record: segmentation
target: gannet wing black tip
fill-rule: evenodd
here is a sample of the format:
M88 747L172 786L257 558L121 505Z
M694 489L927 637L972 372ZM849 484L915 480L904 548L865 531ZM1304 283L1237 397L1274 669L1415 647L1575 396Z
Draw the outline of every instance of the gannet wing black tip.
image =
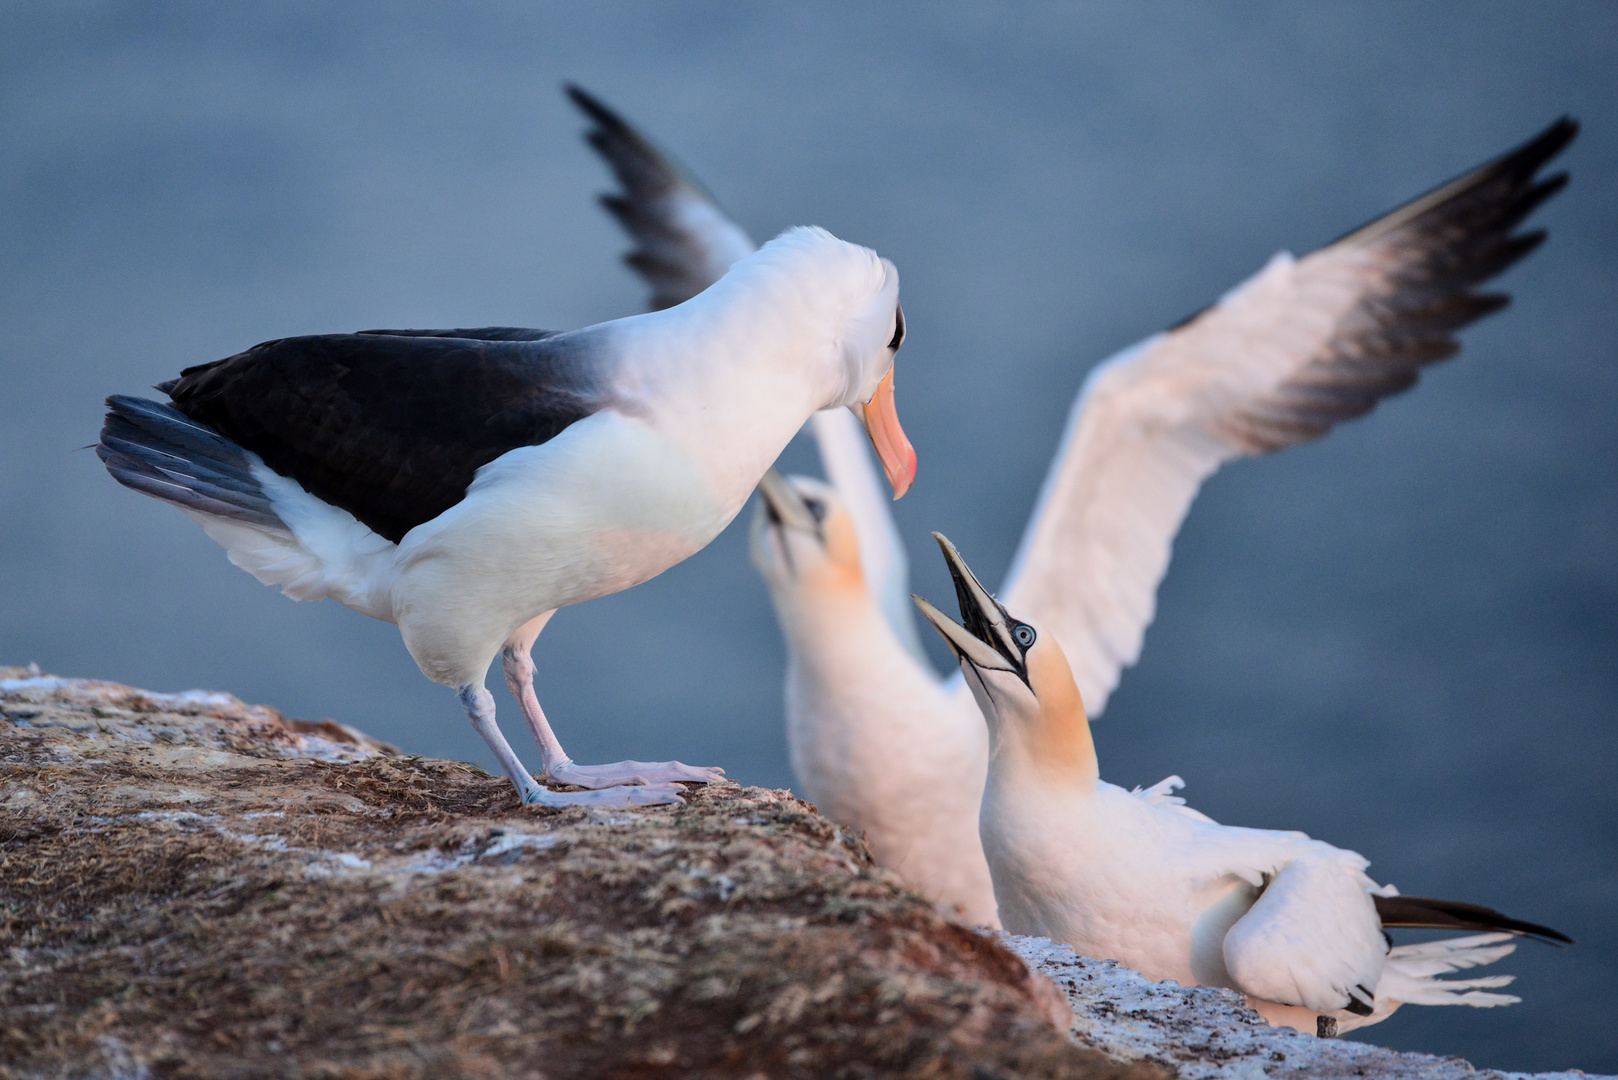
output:
M1308 442L1417 384L1422 369L1459 352L1458 330L1506 306L1508 296L1479 288L1543 243L1543 230L1516 231L1528 214L1566 185L1563 174L1539 177L1540 170L1575 137L1578 125L1565 118L1516 147L1299 259L1283 254L1201 313L1103 362L1086 381L1001 595L1011 609L1036 620L1061 640L1086 704L1099 715L1122 669L1137 659L1175 535L1201 483L1226 461ZM1157 433L1151 439L1123 439L1114 434L1144 427ZM1112 504L1128 492L1128 512Z
M1384 927L1464 930L1475 931L1503 931L1531 937L1557 946L1573 944L1573 939L1549 927L1513 918L1483 905L1425 897L1397 895L1373 897L1377 913Z
M1567 173L1558 173L1535 182L1535 173L1570 144L1580 130L1577 122L1565 115L1525 143L1432 188L1391 211L1349 231L1322 248L1368 244L1400 228L1420 222L1435 224L1438 218L1453 219L1480 213L1493 217L1508 230L1544 200L1562 189L1568 181ZM1468 197L1481 194L1490 205L1486 207L1468 204Z

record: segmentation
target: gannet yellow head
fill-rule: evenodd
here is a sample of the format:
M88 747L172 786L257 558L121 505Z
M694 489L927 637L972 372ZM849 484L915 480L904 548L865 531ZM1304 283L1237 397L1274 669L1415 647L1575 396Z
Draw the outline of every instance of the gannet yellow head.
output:
M1013 615L982 586L948 538L934 532L954 581L961 618L959 624L920 596L912 596L926 618L938 629L958 660L991 731L996 753L1008 743L1017 745L1041 770L1053 770L1062 777L1093 784L1099 775L1085 710L1068 662L1054 636L1041 634L1032 624Z
M771 468L757 486L762 499L752 522L750 550L754 565L775 592L864 591L865 585L855 524L830 484L803 476L786 477Z

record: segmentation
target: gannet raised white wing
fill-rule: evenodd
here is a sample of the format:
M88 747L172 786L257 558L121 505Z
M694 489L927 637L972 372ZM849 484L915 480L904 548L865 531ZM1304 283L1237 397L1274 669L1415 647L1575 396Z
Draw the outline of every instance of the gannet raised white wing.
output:
M1061 641L1090 714L1100 715L1122 669L1137 661L1176 534L1202 482L1227 460L1278 450L1314 439L1416 384L1421 368L1459 352L1455 331L1507 304L1508 295L1473 291L1540 245L1544 231L1513 232L1530 211L1565 185L1566 173L1539 180L1536 173L1571 141L1578 127L1565 117L1522 146L1469 172L1299 260L1280 252L1258 273L1186 323L1142 342L1096 367L1085 381L1002 591L1008 604L1032 617Z
M424 675L457 690L473 724L502 764L526 804L591 805L680 801L678 782L715 780L721 771L673 762L578 766L564 753L534 695L530 648L555 609L634 586L703 548L737 515L759 478L812 411L847 406L862 416L900 492L914 476L914 459L892 403L893 360L902 336L897 271L890 262L819 229L798 227L732 266L719 282L679 306L566 333L512 329L391 331L285 338L194 368L159 386L173 404L112 396L97 452L118 482L181 507L226 549L232 562L297 599L332 598L364 614L395 623ZM556 794L536 784L500 732L484 675L496 654L541 749L547 778L599 790Z
M1520 999L1492 991L1511 982L1509 975L1445 981L1440 975L1492 962L1511 952L1516 934L1570 944L1565 934L1472 904L1401 895L1367 876L1365 858L1298 833L1223 826L1189 810L1102 782L1081 695L1058 639L989 595L948 540L935 533L955 583L960 623L918 597L916 601L957 657L993 744L978 824L1002 924L1011 932L1050 937L1089 957L1117 960L1152 979L1238 989L1269 1022L1319 1034L1335 1034L1377 1022L1404 1004L1508 1005ZM1486 933L1419 945L1394 947L1385 927L1437 927Z

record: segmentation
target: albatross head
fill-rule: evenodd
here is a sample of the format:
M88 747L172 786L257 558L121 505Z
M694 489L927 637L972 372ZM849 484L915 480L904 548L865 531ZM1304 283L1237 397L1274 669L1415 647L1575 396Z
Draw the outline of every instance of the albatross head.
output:
M959 624L920 596L912 596L925 617L938 629L955 656L991 731L996 756L1008 745L1018 749L1017 757L1064 777L1093 784L1098 774L1086 713L1067 659L1053 635L1042 635L1032 624L1013 615L982 586L952 543L944 535L934 532L954 581L961 618Z
M815 367L824 395L817 404L819 408L848 407L864 425L897 499L909 489L916 475L917 457L899 422L894 399L894 361L907 330L899 299L899 274L893 263L867 248L839 240L824 229L800 226L788 229L747 258L735 264L710 293L761 286L776 292L776 303L769 308L771 319L795 318L787 309L806 319L806 324L832 331L820 343L831 346Z
M785 477L772 467L757 485L761 501L752 523L751 556L755 566L774 591L791 593L856 590L865 587L858 542L853 519L828 483L802 476Z
M885 364L885 373L881 374L871 391L850 407L865 427L894 492L895 500L903 496L913 483L917 469L916 453L899 424L894 395L894 360L905 336L905 322L902 308L895 297L891 319L891 334L878 356ZM873 374L882 370L882 364L872 365Z

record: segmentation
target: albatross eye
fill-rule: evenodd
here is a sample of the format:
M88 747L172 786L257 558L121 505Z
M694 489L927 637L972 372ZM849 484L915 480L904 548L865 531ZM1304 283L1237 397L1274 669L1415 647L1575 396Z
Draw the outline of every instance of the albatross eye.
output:
M901 307L896 307L895 318L895 330L892 338L888 345L888 350L898 350L905 336L905 321Z
M1032 627L1025 624L1018 624L1013 631L1013 636L1016 642L1025 650L1031 647L1036 639L1036 634Z

